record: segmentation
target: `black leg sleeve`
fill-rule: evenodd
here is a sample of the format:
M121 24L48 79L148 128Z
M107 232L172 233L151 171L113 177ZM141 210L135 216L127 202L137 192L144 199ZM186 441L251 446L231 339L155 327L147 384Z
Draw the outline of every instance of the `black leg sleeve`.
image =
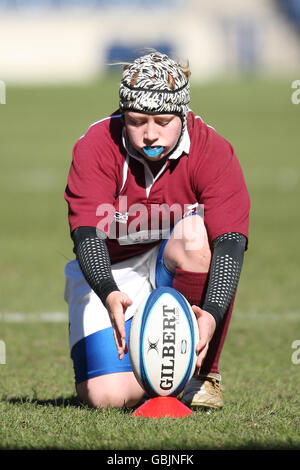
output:
M217 325L220 323L236 291L238 284L241 272L244 257L244 253L247 241L246 237L239 233L232 232L222 235L213 241L213 251L211 265L209 274L207 291L203 306L201 308L212 314L216 321Z

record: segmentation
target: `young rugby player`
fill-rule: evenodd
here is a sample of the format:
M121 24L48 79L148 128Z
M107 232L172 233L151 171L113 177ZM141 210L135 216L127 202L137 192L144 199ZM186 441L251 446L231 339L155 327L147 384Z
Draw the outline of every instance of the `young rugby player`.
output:
M182 400L190 406L219 408L224 405L220 386L221 378L218 363L228 328L248 238L249 196L239 162L230 143L190 110L189 69L180 65L164 54L155 52L141 57L124 67L119 91L120 107L112 115L93 124L75 145L65 196L69 209L69 221L76 259L67 264L65 295L69 308L70 346L75 374L76 387L79 398L93 407L111 407L134 406L142 399L144 392L134 377L127 348L130 325L134 313L149 292L159 286L172 286L183 294L190 303L197 318L200 334L200 341L197 346L198 359L195 375L186 386Z

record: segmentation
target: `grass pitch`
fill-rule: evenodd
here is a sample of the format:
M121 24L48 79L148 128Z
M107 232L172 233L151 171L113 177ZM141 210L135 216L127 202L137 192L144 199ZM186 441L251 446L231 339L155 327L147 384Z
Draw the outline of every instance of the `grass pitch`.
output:
M67 322L33 321L32 314L67 311L63 298L64 266L73 256L67 221L67 209L63 196L73 145L91 123L104 117L118 107L118 77L112 76L102 82L83 87L7 88L6 105L0 105L1 201L0 338L6 345L6 364L0 364L0 449L84 449L127 450L280 449L300 449L300 365L297 360L300 356L292 347L293 342L300 339L299 276L299 216L300 182L299 144L300 107L291 103L291 77L281 81L260 81L252 79L192 86L192 109L232 143L243 167L252 202L249 249L246 255L233 317L220 363L224 384L225 408L209 414L199 411L184 419L169 419L153 420L131 417L129 410L91 410L79 404L74 391L72 364L69 358ZM25 316L19 317L6 315L20 311Z

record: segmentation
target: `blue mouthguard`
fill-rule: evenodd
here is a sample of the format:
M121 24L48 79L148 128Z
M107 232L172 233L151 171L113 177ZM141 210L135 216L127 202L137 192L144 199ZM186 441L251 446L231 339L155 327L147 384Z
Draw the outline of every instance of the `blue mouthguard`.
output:
M163 146L152 146L154 147L149 146L145 146L144 145L143 150L148 157L154 158L160 155L162 152L164 148Z

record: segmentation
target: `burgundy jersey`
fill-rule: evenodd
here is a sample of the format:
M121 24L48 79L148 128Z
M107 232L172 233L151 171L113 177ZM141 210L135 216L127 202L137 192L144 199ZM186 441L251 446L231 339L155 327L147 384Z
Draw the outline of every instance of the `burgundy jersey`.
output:
M112 263L143 253L168 236L170 230L176 221L185 216L199 210L204 212L204 221L210 242L220 235L229 232L238 232L248 237L249 210L250 206L249 197L239 162L230 143L219 135L213 128L205 124L202 119L190 111L187 120L187 128L178 145L157 174L153 175L145 159L136 152L126 140L121 114L117 112L107 118L93 124L74 146L72 163L69 174L65 197L69 207L70 232L81 226L93 226L107 234L107 244Z

